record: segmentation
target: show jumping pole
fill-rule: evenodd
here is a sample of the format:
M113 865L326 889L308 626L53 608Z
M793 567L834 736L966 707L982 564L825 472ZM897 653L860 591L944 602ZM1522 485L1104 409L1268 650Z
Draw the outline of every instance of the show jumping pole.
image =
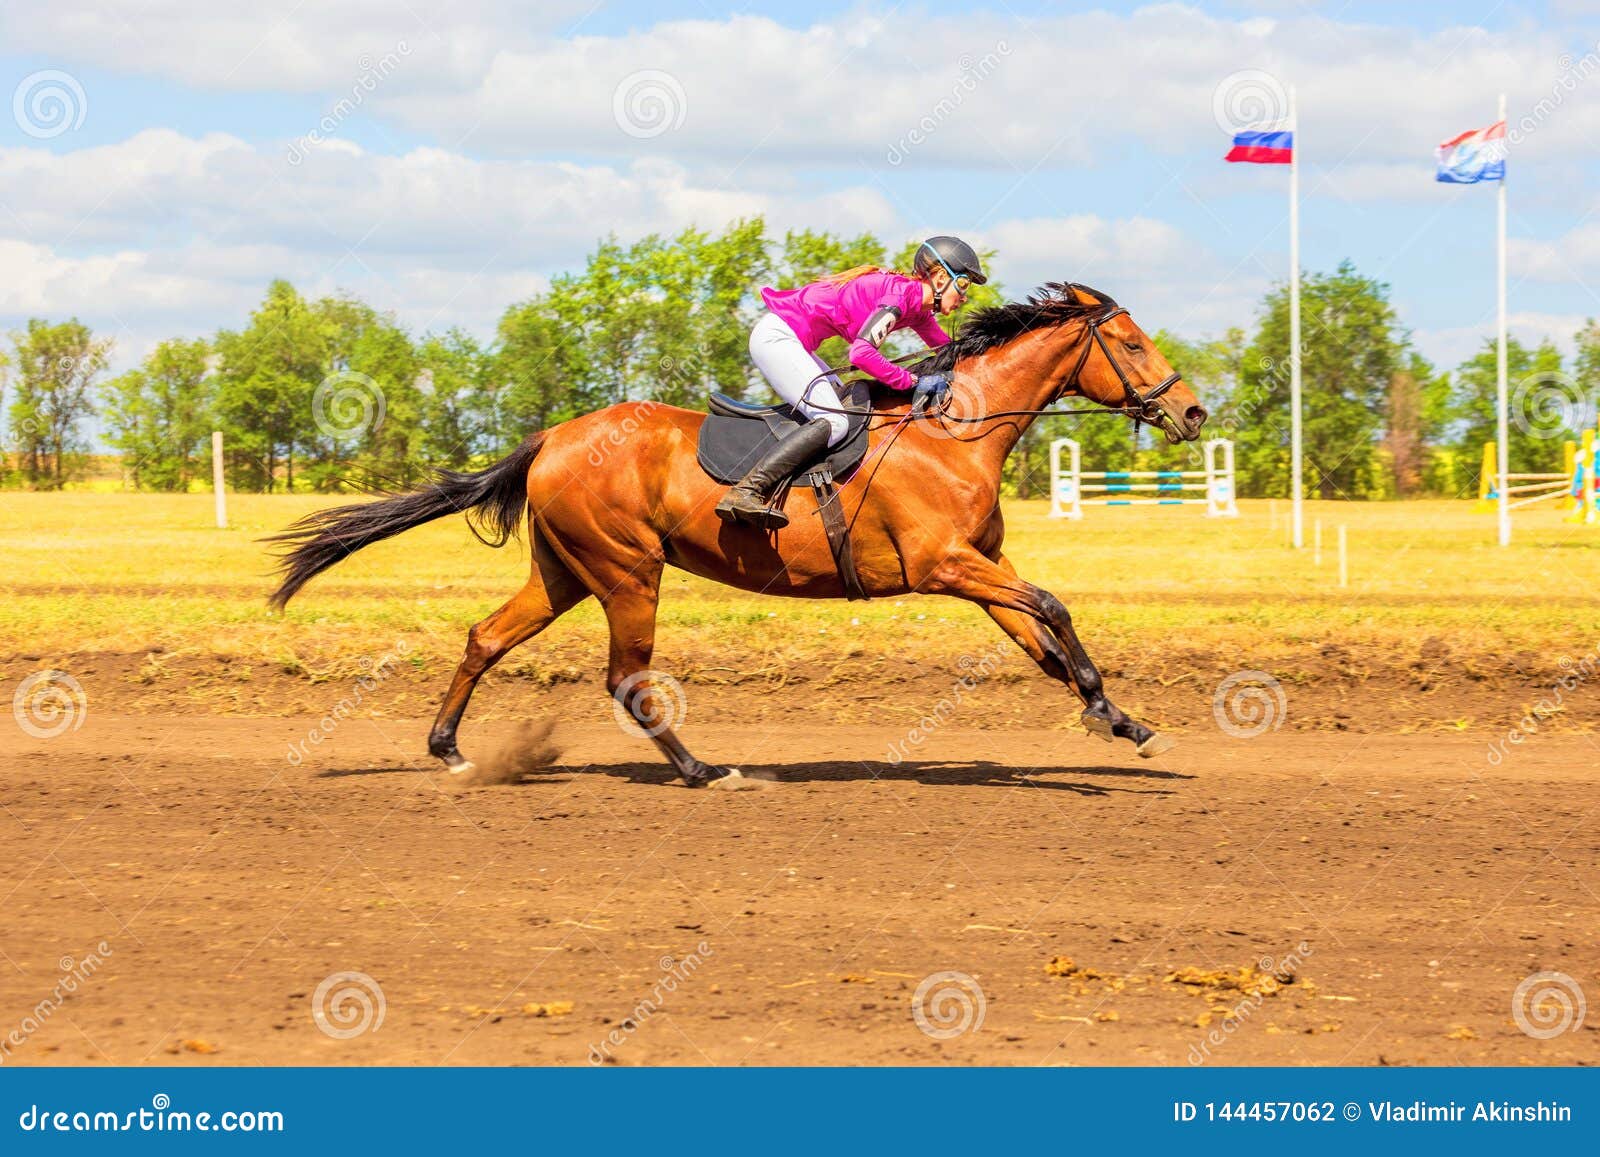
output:
M1290 368L1292 468L1292 544L1297 550L1304 547L1301 397L1301 345L1298 177L1301 142L1297 119L1295 88L1291 85L1288 90L1289 129L1293 132L1289 180L1290 216Z
M1507 258L1506 235L1507 213L1506 174L1502 173L1497 190L1497 298L1498 318L1497 341L1497 445L1498 455L1497 492L1498 543L1502 546L1509 545L1511 536L1511 521L1508 488L1509 453L1508 448L1507 287ZM1497 122L1504 123L1506 116L1506 94L1500 93Z

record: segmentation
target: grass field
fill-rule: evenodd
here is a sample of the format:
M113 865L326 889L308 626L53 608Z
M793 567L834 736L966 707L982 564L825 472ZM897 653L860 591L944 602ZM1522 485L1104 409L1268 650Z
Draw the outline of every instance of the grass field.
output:
M1061 595L1107 674L1141 685L1136 700L1183 682L1206 684L1227 671L1261 668L1291 683L1313 683L1329 672L1375 687L1421 682L1421 693L1437 694L1441 678L1502 697L1508 687L1536 687L1600 644L1600 529L1569 525L1553 507L1519 512L1511 549L1493 546L1493 520L1465 502L1308 503L1306 551L1289 551L1286 502L1243 501L1238 520L1207 520L1194 508L1091 509L1081 523L1049 520L1044 501L1007 503L1007 551L1023 575ZM298 689L356 672L358 661L403 646L420 695L437 694L460 652L465 630L517 588L526 569L524 548L487 549L456 519L430 525L356 555L313 583L281 616L265 609L272 561L259 539L331 500L312 496L230 496L231 528L212 527L210 497L82 493L0 495L0 554L5 560L0 618L0 670L13 679L46 661L64 669L98 664L116 684L108 700L143 709L162 702L244 714L287 710ZM738 683L776 689L798 679L837 699L841 719L862 696L907 678L947 679L958 658L1008 646L982 612L951 600L913 597L860 604L799 602L748 595L669 570L664 589L656 666L707 685ZM542 686L598 683L604 659L603 617L591 601L506 661L497 677ZM1447 693L1427 718L1457 727L1471 725L1480 711ZM1349 587L1339 587L1333 543L1339 525L1348 527ZM1319 567L1309 546L1313 519L1323 524L1325 550ZM1031 677L1022 661L1005 678Z

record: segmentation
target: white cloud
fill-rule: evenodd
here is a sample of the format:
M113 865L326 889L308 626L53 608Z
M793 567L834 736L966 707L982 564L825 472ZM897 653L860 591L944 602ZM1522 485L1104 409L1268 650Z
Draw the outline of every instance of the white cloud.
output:
M1508 266L1512 276L1533 281L1560 283L1576 282L1586 287L1589 299L1600 301L1600 221L1590 219L1580 224L1563 236L1550 241L1508 238L1507 249Z
M1214 332L1248 321L1269 280L1253 268L1238 270L1169 223L1144 216L1112 221L1088 213L1064 217L1017 219L1002 222L981 234L979 240L994 247L1001 256L997 271L1014 296L1047 281L1077 281L1112 294L1150 330L1161 328L1187 333Z
M204 89L318 92L345 87L364 71L363 58L377 59L406 42L408 84L421 89L470 85L501 49L560 32L594 8L591 0L541 0L537 6L506 0L341 0L337 3L264 5L257 0L53 0L49 3L0 5L0 40L10 52L58 57L115 71L158 76Z
M1230 21L1177 5L1157 5L1124 15L1088 11L1023 23L996 13L921 20L911 49L903 23L849 17L796 30L759 17L664 23L625 35L507 45L473 84L450 91L410 92L404 78L376 97L389 116L450 142L469 134L472 147L516 156L561 147L605 154L656 154L819 163L941 165L1026 169L1090 164L1115 152L1129 133L1172 153L1221 147L1227 138L1215 119L1215 97L1222 88L1253 115L1283 112L1284 86L1298 78L1303 148L1320 165L1398 161L1425 165L1442 137L1492 119L1493 107L1481 94L1508 89L1513 120L1558 88L1567 44L1555 33L1490 34L1479 28L1451 28L1431 35L1400 27L1346 24L1302 14L1279 20ZM1518 151L1534 159L1581 146L1600 125L1600 100L1579 98L1590 77L1546 114ZM617 125L613 99L620 85L643 71L672 78L662 87L672 127L644 140Z
M641 160L624 168L552 162L477 160L432 147L398 156L371 154L347 143L319 148L293 166L279 147L259 148L221 133L195 138L155 129L118 143L61 154L39 149L0 149L0 319L10 323L30 315L77 315L123 332L131 345L147 344L152 335L240 324L271 278L288 277L308 294L347 289L419 328L460 324L486 332L506 306L545 286L551 274L580 265L599 237L613 231L624 240L690 227L718 228L736 219L763 213L776 231L822 220L842 231L873 230L893 235L897 217L876 189L849 188L812 194L714 187L667 160Z

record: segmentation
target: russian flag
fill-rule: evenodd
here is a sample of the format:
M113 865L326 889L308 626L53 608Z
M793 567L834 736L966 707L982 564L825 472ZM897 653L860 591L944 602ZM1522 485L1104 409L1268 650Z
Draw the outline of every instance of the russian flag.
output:
M1292 162L1294 135L1292 130L1273 127L1269 125L1256 125L1236 132L1233 137L1233 146L1223 159L1229 162L1239 162L1265 164L1288 164Z
M1503 120L1484 128L1467 131L1439 145L1436 151L1438 166L1436 180L1440 182L1466 184L1489 180L1503 180L1505 176L1505 149L1506 125Z

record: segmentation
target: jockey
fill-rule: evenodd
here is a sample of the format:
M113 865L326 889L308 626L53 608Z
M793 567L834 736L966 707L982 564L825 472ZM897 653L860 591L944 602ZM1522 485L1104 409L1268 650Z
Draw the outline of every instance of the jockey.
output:
M910 327L930 348L951 341L935 314L949 314L965 300L971 285L987 282L974 248L952 235L928 238L916 252L911 276L866 264L790 290L762 289L761 295L769 310L754 326L749 342L752 360L776 393L808 421L794 426L720 501L715 512L725 521L740 521L773 530L788 524L787 516L768 505L774 493L792 474L847 435L848 419L838 393L839 382L814 352L826 338L837 336L849 342L850 364L895 389L912 390L923 404L938 404L950 383L943 372L916 377L887 359L879 348L892 331Z

